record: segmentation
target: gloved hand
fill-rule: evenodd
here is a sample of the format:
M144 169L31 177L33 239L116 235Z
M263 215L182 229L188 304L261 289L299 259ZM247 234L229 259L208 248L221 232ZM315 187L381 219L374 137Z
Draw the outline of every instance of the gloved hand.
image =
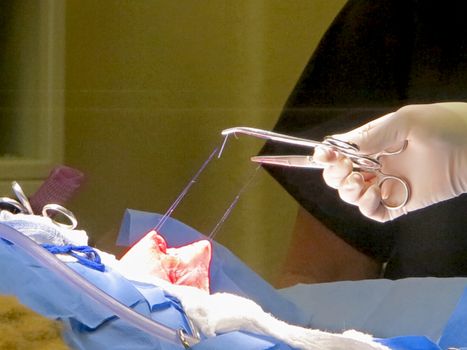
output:
M409 141L407 147L401 154L381 157L383 173L403 177L410 186L410 199L402 209L391 210L384 207L381 202L382 197L396 200L402 196L402 186L384 186L381 191L377 184L377 175L370 173L358 173L352 170L352 161L335 151L322 147L315 149L314 159L325 165L323 176L326 183L330 186L337 189L341 198L346 202L356 205L365 216L381 222L391 220L409 212L458 196L467 191L467 103L451 102L433 104L405 106L393 113L384 116L347 133L333 136L339 139L356 143L363 154L370 154L382 151L399 149L405 140Z

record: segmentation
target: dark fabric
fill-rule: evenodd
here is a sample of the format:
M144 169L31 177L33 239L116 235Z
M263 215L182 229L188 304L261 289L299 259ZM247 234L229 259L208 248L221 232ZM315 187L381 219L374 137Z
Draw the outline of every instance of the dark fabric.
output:
M291 94L275 127L275 131L312 139L321 139L326 135L346 131L407 104L436 102L452 100L467 101L467 1L400 0L386 1L356 0L346 4L324 36ZM364 218L355 207L342 202L334 190L326 187L319 171L273 167L266 167L273 177L306 209L345 240L366 254L388 263L385 278L398 278L412 276L467 276L467 195L416 212L391 222L383 224ZM266 143L260 154L291 154L306 153L310 150L276 143Z

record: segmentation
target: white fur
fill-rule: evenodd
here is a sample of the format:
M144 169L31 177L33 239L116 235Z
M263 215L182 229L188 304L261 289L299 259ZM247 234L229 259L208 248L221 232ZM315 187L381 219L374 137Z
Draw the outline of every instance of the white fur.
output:
M162 287L166 292L178 298L182 304L186 313L198 330L207 336L214 336L218 333L240 330L273 337L297 349L308 350L389 350L389 348L373 341L372 336L353 330L347 331L341 334L337 334L291 325L279 320L267 313L257 304L251 300L233 294L225 293L209 294L197 288L186 286L173 285L165 281L155 281L151 282ZM139 278L143 282L149 282L145 280Z

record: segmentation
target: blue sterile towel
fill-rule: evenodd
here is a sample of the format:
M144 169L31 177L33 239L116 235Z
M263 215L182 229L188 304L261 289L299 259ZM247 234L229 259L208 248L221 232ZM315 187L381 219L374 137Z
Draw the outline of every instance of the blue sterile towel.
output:
M397 281L378 280L372 281L344 282L303 286L277 291L235 257L229 250L214 242L211 272L211 284L214 292L222 291L240 294L256 301L265 309L282 319L292 323L307 325L309 321L314 328L337 331L352 328L370 332L376 336L383 337L380 341L395 350L436 350L454 346L460 348L467 345L467 293L459 300L465 284L465 279L412 279ZM0 239L0 262L2 269L0 276L0 293L16 295L25 305L48 317L62 320L65 326L64 336L74 349L90 349L181 350L183 347L149 335L115 317L111 312L88 297L78 292L53 271L48 270L15 245ZM154 286L130 282L109 268L104 272L91 269L77 263L68 263L72 269L129 307L171 328L189 330L185 317L177 300L167 295L160 289ZM191 348L195 350L222 349L269 350L292 350L288 346L273 339L240 332L231 332L204 340ZM156 225L161 215L128 210L125 214L118 242L124 246L135 241ZM171 247L181 245L205 238L199 233L174 219L169 219L162 228L161 233ZM0 223L0 235L7 230L14 230Z
M212 246L212 257L210 269L210 282L211 292L227 292L246 297L255 301L267 312L286 322L298 325L309 326L309 317L297 305L283 296L274 288L246 265L225 247L213 241ZM117 245L129 246L136 242L150 230L156 226L163 215L133 210L126 210L117 241ZM196 230L174 219L168 219L162 226L159 233L166 239L168 246L182 246L203 239L208 239Z
M86 295L81 293L68 284L60 275L48 270L21 248L0 238L0 262L2 269L0 276L0 293L16 295L22 303L39 313L47 317L61 320L65 326L64 337L73 349L94 349L177 350L184 349L182 345L175 345L163 339L150 336L131 325L115 317L115 315ZM104 272L91 269L78 263L68 263L68 266L95 285L127 306L175 330L182 329L189 332L185 316L178 301L174 298L165 294L160 288L150 285L131 282L109 268ZM233 332L198 343L195 348L201 350L215 348L257 350L279 349L290 350L289 347L273 339L237 332ZM276 297L277 302L296 307L270 287L272 298ZM224 256L228 260L235 257L225 249L225 253L214 253L218 258L219 264L223 264ZM181 223L170 220L166 224L179 232ZM254 280L250 276L250 281L258 282L258 286L269 286L254 273ZM7 230L22 234L9 227L0 223L0 235ZM242 264L237 272L245 273L248 268ZM221 272L214 272L218 279L222 279ZM236 282L228 281L222 285L230 285ZM235 268L230 267L230 271L235 274ZM242 291L241 287L237 287L236 292Z
M355 329L382 337L392 337L410 335L423 335L435 341L439 339L467 284L467 278L410 278L392 281L384 279L357 281L346 281L308 285L302 284L281 290L281 293L301 306L302 311L307 313L312 320L312 327L325 329L336 332L351 328Z
M74 349L150 349L177 350L182 348L160 339L153 338L118 319L107 309L97 303L91 298L79 292L53 271L48 270L20 248L2 239L0 239L0 264L3 268L0 277L0 294L16 295L21 302L35 311L47 317L61 320L65 325L64 336ZM180 311L180 306L177 301L166 296L162 290L154 286L140 285L135 285L111 270L104 272L94 270L77 263L68 263L68 266L128 307L167 326L177 329L181 328L189 331L186 319ZM13 229L0 224L0 232Z

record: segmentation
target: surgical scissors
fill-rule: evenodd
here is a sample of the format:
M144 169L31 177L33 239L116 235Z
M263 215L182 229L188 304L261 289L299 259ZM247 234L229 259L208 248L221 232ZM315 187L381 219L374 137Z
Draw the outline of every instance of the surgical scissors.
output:
M227 140L228 136L232 134L244 134L268 140L312 148L321 147L330 148L339 152L343 155L347 157L352 161L354 169L365 172L370 172L378 174L378 186L382 189L384 183L391 181L395 182L401 185L403 190L403 195L401 200L395 203L391 203L390 198L382 198L381 203L388 209L395 210L401 208L406 205L410 197L410 187L406 180L399 176L391 175L384 173L382 169L381 157L399 154L407 148L408 141L405 141L403 145L398 149L394 151L388 151L384 150L380 152L372 154L361 154L358 145L329 136L325 137L323 141L316 141L278 133L260 129L247 127L233 127L222 131L221 134L225 136L224 145ZM254 162L273 165L291 167L320 169L324 169L324 165L316 162L311 155L283 155L267 156L256 156L249 158Z
M8 210L16 214L17 213L33 215L34 214L29 201L27 197L19 184L15 181L12 182L12 189L18 200L7 197L0 197L0 209ZM75 216L72 212L60 205L51 203L44 205L42 212L42 216L50 218L54 224L64 228L73 229L77 227L77 220ZM56 220L52 216L56 214L60 214L68 220L70 221L70 224L63 223Z

